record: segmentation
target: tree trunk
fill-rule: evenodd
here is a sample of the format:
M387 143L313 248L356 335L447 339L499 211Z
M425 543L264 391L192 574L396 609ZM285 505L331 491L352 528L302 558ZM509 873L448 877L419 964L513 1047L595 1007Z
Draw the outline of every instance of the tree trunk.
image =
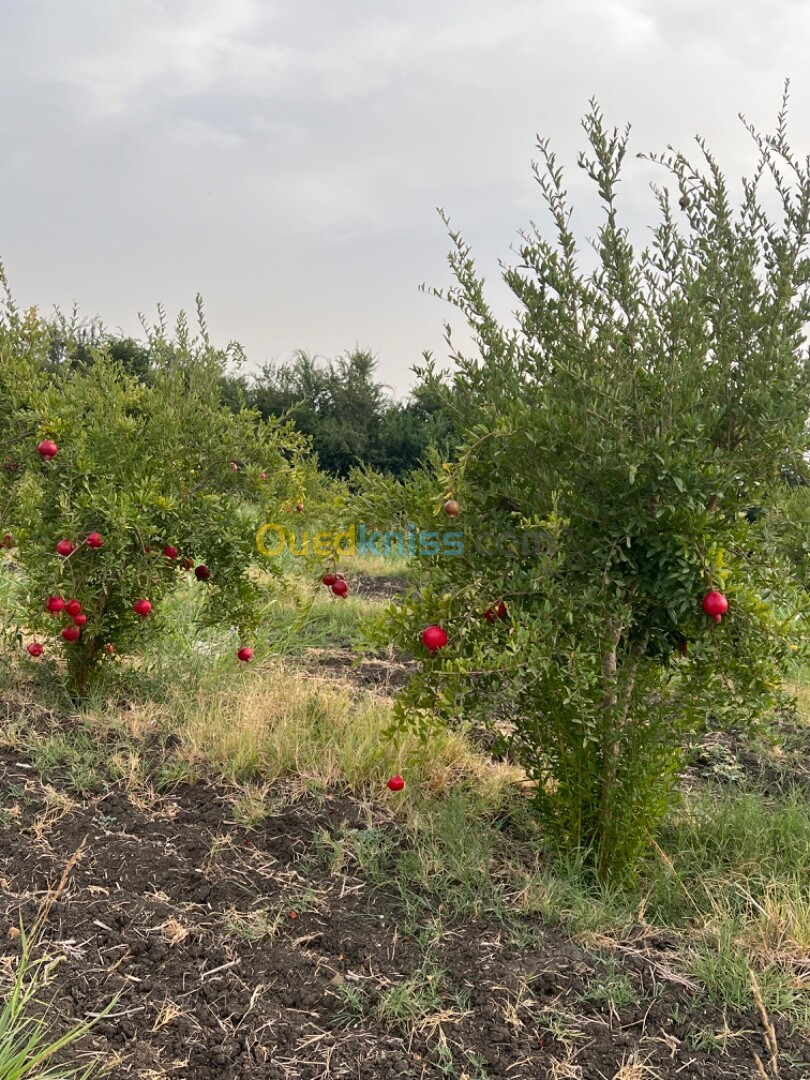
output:
M644 636L633 644L629 656L619 668L617 656L618 648L624 630L618 623L608 623L609 647L602 655L602 670L604 686L603 705L602 750L599 817L596 840L597 846L597 871L601 880L605 880L609 875L613 854L613 839L611 834L613 825L617 768L621 753L622 734L627 718L634 688L639 663L647 647L648 635Z
M621 638L622 628L612 621L609 625L609 647L602 655L602 671L604 690L602 705L603 711L603 720L601 746L602 757L601 768L599 819L596 839L598 850L598 874L603 879L605 872L605 861L608 856L607 841L613 810L612 805L617 764L620 748L616 730L615 717L618 700L618 679L617 648Z

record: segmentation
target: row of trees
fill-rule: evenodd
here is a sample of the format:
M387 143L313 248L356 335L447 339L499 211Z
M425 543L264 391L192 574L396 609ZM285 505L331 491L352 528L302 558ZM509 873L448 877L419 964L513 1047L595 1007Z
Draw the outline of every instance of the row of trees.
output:
M288 363L264 365L258 373L244 374L244 355L235 347L225 351L229 364L218 377L223 402L236 413L243 409L254 409L266 420L283 417L293 419L298 431L308 437L320 468L334 477L347 478L354 468L369 469L401 477L424 464L429 448L448 444L449 427L428 387L418 387L407 401L396 401L376 376L377 361L371 352L359 348L333 360L318 359L301 349ZM147 385L154 377L159 365L148 344L110 334L95 324L82 325L59 318L50 323L51 340L45 366L52 374L59 370L85 368L93 364L100 347L127 372Z
M320 361L301 350L288 364L264 366L259 374L251 376L230 376L227 387L228 397L235 405L247 405L266 417L288 415L294 420L298 430L310 437L321 468L333 475L346 479L354 468L363 467L401 477L423 465L430 445L447 445L448 423L439 410L437 401L426 387L418 387L409 400L399 403L390 397L385 386L375 379L376 362L370 351L356 350L334 360Z

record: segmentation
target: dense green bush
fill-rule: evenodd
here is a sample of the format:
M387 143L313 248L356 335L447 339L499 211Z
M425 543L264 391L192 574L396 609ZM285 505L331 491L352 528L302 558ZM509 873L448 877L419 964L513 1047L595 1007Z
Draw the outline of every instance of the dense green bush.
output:
M300 349L289 362L265 365L259 372L245 372L246 356L235 342L228 350L228 364L218 377L223 403L235 412L253 408L265 418L292 418L298 431L309 438L318 467L329 476L346 479L354 468L368 468L401 477L423 464L431 446L445 446L449 435L448 423L429 393L420 388L402 402L391 398L388 388L377 380L375 358L366 350L357 349L333 360L319 360ZM100 350L118 362L124 371L149 385L158 369L148 344L110 333L96 321L80 320L74 312L72 318L58 316L47 323L48 345L40 357L46 373L92 367Z
M557 237L552 243L535 228L521 236L518 265L503 274L518 306L516 326L503 328L488 305L469 248L454 231L450 261L457 284L445 295L468 319L480 353L473 358L455 353L456 373L445 383L429 363L422 376L462 438L426 499L424 482L398 485L376 478L366 497L366 513L401 504L419 530L459 529L465 553L425 559L422 586L392 612L381 635L413 649L425 662L397 704L398 723L407 727L461 719L504 722L513 750L536 783L536 804L549 834L564 846L587 852L601 876L630 874L670 798L686 739L704 726L757 721L777 694L780 665L791 650L791 578L747 510L758 504L785 466L803 473L810 408L810 372L803 330L810 317L810 174L787 146L785 107L774 136L752 135L760 157L736 213L728 186L711 152L699 141L702 167L675 152L647 159L662 166L671 186L654 188L660 214L649 247L636 252L618 218L617 190L629 132L609 131L595 105L584 121L590 147L578 163L597 188L606 216L593 245L599 262L591 273L582 271L561 169L544 141L536 174ZM702 597L713 588L723 591L731 606L719 625L703 613ZM442 625L450 643L431 654L419 641L427 624ZM778 221L766 216L758 190L769 177L777 191ZM461 515L449 522L440 508L450 495L461 503Z
M233 412L221 401L221 380L229 355L211 346L200 309L200 333L192 338L183 315L171 340L162 324L149 333L150 375L148 383L131 375L103 340L92 346L92 363L47 366L53 336L35 313L20 314L8 297L0 318L0 422L4 432L0 500L3 534L8 534L14 560L24 569L25 597L19 621L45 645L45 653L65 656L72 691L83 695L100 664L121 651L136 650L160 617L160 601L185 572L196 576L207 597L202 616L207 623L236 629L245 642L256 627L267 594L254 573L257 527L304 496L299 462L307 443L289 425L263 421L254 411ZM53 614L46 607L50 596L79 600L86 620L76 641L65 641L60 632L74 622L64 611ZM36 450L42 440L53 440L59 452L49 460ZM153 611L139 616L132 605L147 598ZM56 547L65 539L75 546L71 554L59 555Z

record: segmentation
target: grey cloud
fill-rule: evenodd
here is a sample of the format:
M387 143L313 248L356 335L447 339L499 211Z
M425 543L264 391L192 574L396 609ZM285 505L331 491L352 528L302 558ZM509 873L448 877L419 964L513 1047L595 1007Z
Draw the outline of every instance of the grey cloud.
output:
M382 376L402 389L425 347L443 357L442 322L452 313L418 292L418 283L445 284L447 240L434 208L443 205L471 245L504 317L512 307L497 279L497 262L530 219L546 220L530 170L536 132L549 135L564 164L582 235L597 229L601 211L574 162L583 140L579 122L591 94L599 97L610 123L634 123L633 150L661 149L668 141L688 150L692 135L702 131L732 177L751 165L751 147L735 116L742 109L761 127L772 124L785 74L794 76L793 133L798 149L810 150L810 77L805 75L809 5L784 1L704 4L637 0L444 0L443 4L378 0L263 2L256 0L133 0L112 6L99 0L6 0L0 22L0 200L0 251L22 302L79 304L113 324L136 330L135 312L161 299L172 309L189 305L198 288L206 295L212 332L244 341L253 362L285 357L297 346L332 355L359 343L379 352ZM630 159L621 204L637 240L655 215L648 184L662 175Z

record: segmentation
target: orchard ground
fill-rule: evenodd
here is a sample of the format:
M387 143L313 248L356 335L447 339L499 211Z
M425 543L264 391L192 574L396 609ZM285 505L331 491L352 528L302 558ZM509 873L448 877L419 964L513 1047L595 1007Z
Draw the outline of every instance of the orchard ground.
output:
M156 615L154 645L137 665L119 657L82 711L66 704L45 658L5 649L0 670L0 903L3 994L21 944L14 928L32 925L51 889L52 905L35 951L57 961L40 995L55 1033L99 1012L119 993L112 1010L64 1058L71 1065L97 1061L110 1077L282 1080L340 1077L481 1080L805 1077L810 1075L810 695L797 671L799 711L774 718L774 737L760 742L716 735L693 749L680 807L668 818L634 892L583 887L581 875L545 851L527 808L528 784L509 760L494 761L474 732L437 735L426 749L383 739L392 693L407 677L410 661L391 653L356 662L361 624L419 573L403 560L367 559L341 562L352 591L344 601L310 580L296 579L268 615L251 664L238 664L230 642L192 632L193 587L183 588ZM0 574L0 620L18 580L4 557ZM401 771L405 791L390 793L385 781ZM52 891L77 851L78 858L58 896Z

